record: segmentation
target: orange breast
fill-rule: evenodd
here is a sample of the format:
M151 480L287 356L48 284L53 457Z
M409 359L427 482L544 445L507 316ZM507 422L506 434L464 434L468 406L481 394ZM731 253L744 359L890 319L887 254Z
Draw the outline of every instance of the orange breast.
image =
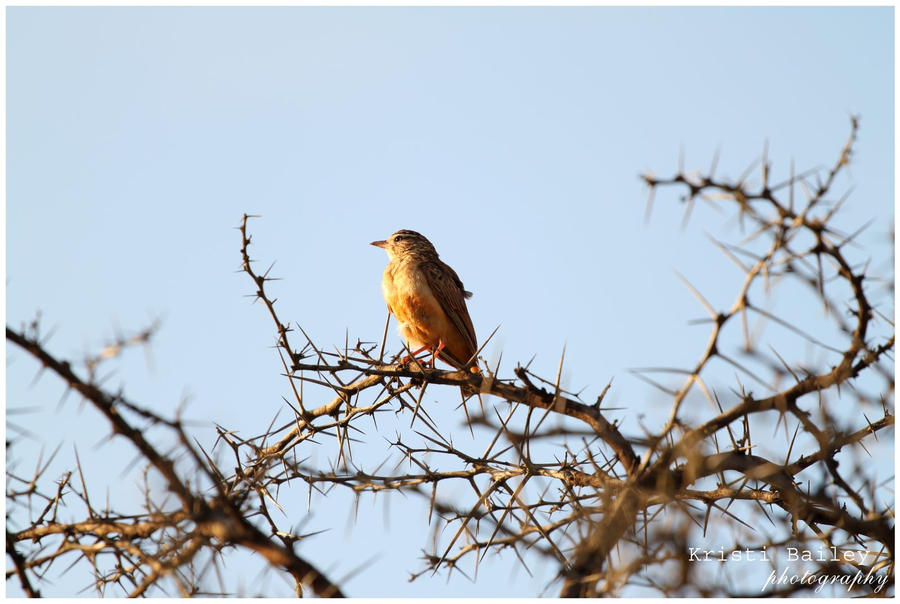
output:
M384 295L390 309L397 319L400 333L407 341L410 348L414 350L426 346L432 350L436 349L443 343L444 351L460 364L465 363L475 352L449 319L445 311L433 294L424 276L416 269L408 266L402 267L389 267L385 272L383 284Z

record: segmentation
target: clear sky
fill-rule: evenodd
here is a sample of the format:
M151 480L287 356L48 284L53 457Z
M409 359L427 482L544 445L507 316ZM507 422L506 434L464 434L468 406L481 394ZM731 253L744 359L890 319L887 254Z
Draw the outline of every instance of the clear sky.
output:
M799 169L832 162L848 134L850 113L863 119L851 183L855 189L839 221L849 231L874 218L860 253L884 262L893 247L893 8L7 8L7 321L17 326L40 310L47 327L58 328L48 348L71 359L100 348L118 329L137 329L159 316L164 322L148 354L130 353L110 380L138 403L171 413L189 393L188 415L207 424L198 435L211 443L213 422L252 436L264 430L289 391L272 346L274 334L263 308L250 303L251 284L239 269L238 222L243 211L263 216L251 224L257 258L275 264L280 312L324 345L380 338L386 313L379 286L387 256L367 243L403 227L425 233L475 296L468 304L479 338L502 326L483 354L493 364L503 350L503 372L537 354L532 368L551 377L566 346L565 383L591 400L613 376L611 398L631 435L658 396L627 372L630 367L692 365L709 333L687 322L705 313L673 273L679 270L718 307L730 307L741 275L703 236L732 228L722 215L699 207L684 230L675 194L659 196L648 224L640 172L672 173L683 147L686 167L705 169L719 146L721 173L737 176L768 144L777 180L793 156ZM352 504L316 501L309 529L333 528L300 550L339 578L375 554L382 558L346 584L349 595L533 595L543 590L554 569L509 577L515 558L483 567L476 583L442 574L407 583L431 537L422 506L396 497L389 507L368 500L353 529ZM73 447L106 470L96 479L98 491L132 459L129 448L101 442L103 421L72 398L58 407L60 383L46 375L33 386L34 364L8 347L7 409L40 408L8 419L64 446L55 467L60 474L73 461ZM446 391L440 416L451 433L467 433L454 408L459 395ZM387 518L396 542L366 545ZM135 482L126 473L116 487L126 499ZM16 456L25 458L36 449L24 440ZM271 581L271 593L289 594L284 582ZM67 579L57 584L60 596L73 586ZM388 343L396 350L400 340L392 328ZM373 433L373 448L387 446Z

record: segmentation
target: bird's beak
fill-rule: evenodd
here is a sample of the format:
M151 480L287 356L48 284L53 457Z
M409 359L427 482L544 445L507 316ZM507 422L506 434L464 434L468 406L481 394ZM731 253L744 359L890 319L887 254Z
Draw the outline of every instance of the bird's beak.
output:
M385 248L387 241L383 240L379 241L374 241L369 244L380 248Z

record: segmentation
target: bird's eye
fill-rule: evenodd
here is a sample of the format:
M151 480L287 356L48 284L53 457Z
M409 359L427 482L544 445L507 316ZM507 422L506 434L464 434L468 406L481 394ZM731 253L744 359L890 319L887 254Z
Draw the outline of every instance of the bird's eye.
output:
M406 238L402 235L396 235L393 240L394 242L398 242Z

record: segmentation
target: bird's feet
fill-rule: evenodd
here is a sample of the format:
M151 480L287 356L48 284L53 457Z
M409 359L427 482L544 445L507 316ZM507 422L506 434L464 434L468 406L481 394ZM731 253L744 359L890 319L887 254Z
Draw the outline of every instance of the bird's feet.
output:
M441 341L436 349L428 345L425 345L405 356L401 358L401 364L409 363L413 361L420 362L420 360L416 356L425 351L430 351L431 354L430 365L427 358L422 360L425 367L430 366L433 370L436 366L436 360L437 356L445 347L443 342Z

